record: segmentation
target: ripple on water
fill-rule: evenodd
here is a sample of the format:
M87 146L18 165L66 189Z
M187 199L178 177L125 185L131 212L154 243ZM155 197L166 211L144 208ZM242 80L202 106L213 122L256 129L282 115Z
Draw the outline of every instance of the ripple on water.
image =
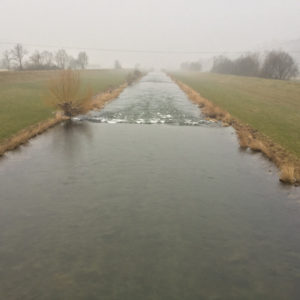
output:
M125 89L117 99L109 103L101 111L93 111L86 115L77 117L72 120L77 121L81 121L85 120L98 123L118 124L119 123L142 124L158 125L165 124L183 126L209 126L218 127L220 124L205 119L198 107L188 99L184 92L164 73L151 72L144 77L141 81L136 84Z

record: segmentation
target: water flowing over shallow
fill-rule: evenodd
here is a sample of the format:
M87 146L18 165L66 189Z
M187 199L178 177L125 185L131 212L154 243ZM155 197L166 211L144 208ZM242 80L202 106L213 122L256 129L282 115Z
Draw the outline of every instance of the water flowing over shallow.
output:
M184 93L172 81L165 73L158 72L158 73L153 72L146 75L137 85L133 85L127 88L119 97L119 98L108 105L102 111L94 111L85 116L75 118L75 120L88 120L94 122L114 124L119 123L150 124L191 125L189 126L203 125L218 126L214 122L205 120L197 106L189 101Z
M280 185L273 165L260 155L239 150L233 128L223 128L217 124L200 123L203 118L198 110L163 73L151 73L139 83L130 87L115 101L108 104L103 111L91 113L85 120L64 123L48 131L17 151L11 152L0 160L0 299L11 300L43 299L168 300L229 299L300 300L300 189ZM142 125L135 121L142 119L147 123L154 118L171 121L172 125ZM102 124L97 118L126 120L125 124ZM183 120L197 121L199 126L178 126Z

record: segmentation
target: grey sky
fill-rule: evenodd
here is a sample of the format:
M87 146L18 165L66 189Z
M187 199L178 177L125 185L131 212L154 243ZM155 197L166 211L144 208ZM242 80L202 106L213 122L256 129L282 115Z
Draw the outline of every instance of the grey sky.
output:
M255 50L273 40L286 41L300 39L300 0L184 0L64 0L0 0L0 42L20 42L26 44L35 44L90 48L106 48L139 50L218 51L236 51ZM205 56L200 54L160 54L138 53L114 53L87 51L93 63L99 64L104 67L111 66L114 59L118 59L125 65L129 66L138 63L148 66L174 67L184 60L194 60ZM0 50L11 47L10 45L0 45ZM79 51L67 50L74 54ZM28 46L29 51L35 49Z

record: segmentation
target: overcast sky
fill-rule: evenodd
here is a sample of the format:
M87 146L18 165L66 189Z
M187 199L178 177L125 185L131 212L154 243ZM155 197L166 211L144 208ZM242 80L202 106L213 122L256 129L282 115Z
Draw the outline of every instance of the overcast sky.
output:
M19 42L27 45L28 50L35 49L28 44L45 45L53 45L61 47L102 48L113 49L179 51L241 51L254 50L275 40L284 41L300 39L300 0L159 0L23 0L0 0L0 42ZM105 67L112 66L114 59L119 59L126 67L138 63L146 66L165 67L174 67L184 60L195 60L208 55L196 54L178 54L103 52L88 50L90 62ZM0 50L12 46L0 44ZM75 55L77 50L67 50Z

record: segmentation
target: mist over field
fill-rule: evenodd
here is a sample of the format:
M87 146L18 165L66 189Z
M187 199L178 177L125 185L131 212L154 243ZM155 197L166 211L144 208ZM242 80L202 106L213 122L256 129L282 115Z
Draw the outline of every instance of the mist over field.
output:
M250 1L230 0L226 1L216 0L207 1L191 0L129 0L125 1L117 0L91 0L87 1L77 0L54 0L50 1L28 0L22 3L18 0L1 0L0 5L1 16L0 21L0 53L18 43L23 44L30 53L36 50L46 50L56 51L61 48L66 49L70 54L75 55L82 50L88 53L90 67L112 67L114 60L118 59L124 67L132 67L138 64L145 67L177 68L181 62L201 60L204 66L213 56L225 53L233 57L243 52L277 49L288 50L297 59L300 49L300 4L299 0L259 0Z

